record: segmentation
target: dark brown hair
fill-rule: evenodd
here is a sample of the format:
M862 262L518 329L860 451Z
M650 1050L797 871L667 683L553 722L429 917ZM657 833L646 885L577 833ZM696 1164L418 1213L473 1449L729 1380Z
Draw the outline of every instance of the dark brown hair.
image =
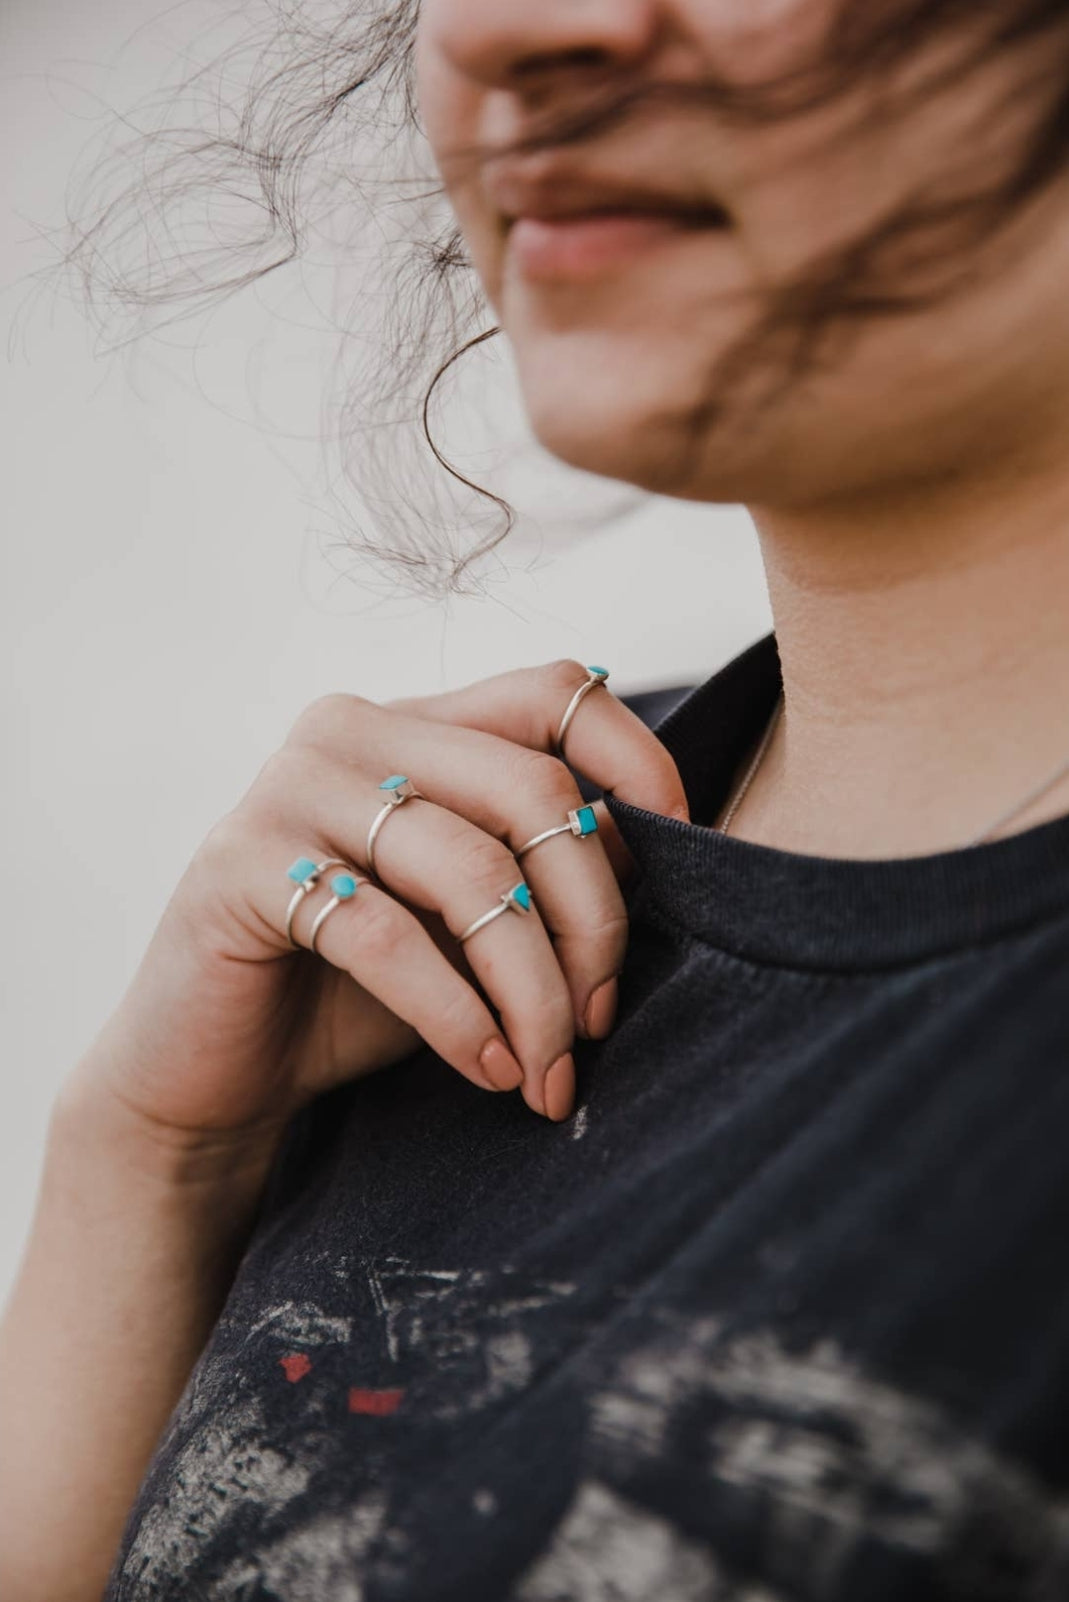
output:
M338 416L345 478L371 516L372 529L346 517L346 542L427 593L463 588L475 580L479 559L509 532L512 508L454 468L435 439L434 408L461 358L495 336L480 288L421 139L411 70L419 0L383 5L363 0L249 0L247 30L210 63L114 125L81 186L64 258L81 295L112 345L190 314L301 258L313 220L345 199L352 241L375 239L380 283L389 291L375 336L377 348L355 379L344 363L337 375L346 398ZM932 57L942 64L909 92L931 96L995 58L1006 58L1007 126L1017 130L1003 165L942 173L865 235L772 293L758 325L711 377L707 402L694 420L695 439L713 422L730 388L764 361L763 404L815 362L830 331L859 319L896 315L953 292L977 250L1066 168L1069 157L1069 17L1063 0L842 0L818 57L776 80L745 87L710 79L694 89L653 85L602 92L538 130L525 147L580 142L670 95L687 94L739 121L794 117L868 80L890 81L929 44L950 46ZM458 152L455 159L485 160L486 152ZM440 491L447 482L454 497L447 507Z

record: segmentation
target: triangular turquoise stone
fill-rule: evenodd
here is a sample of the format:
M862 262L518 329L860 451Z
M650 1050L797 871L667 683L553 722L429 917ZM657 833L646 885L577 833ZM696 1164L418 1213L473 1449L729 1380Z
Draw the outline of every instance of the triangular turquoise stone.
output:
M529 887L524 883L520 883L511 893L510 898L526 911L530 910L532 902L531 893Z

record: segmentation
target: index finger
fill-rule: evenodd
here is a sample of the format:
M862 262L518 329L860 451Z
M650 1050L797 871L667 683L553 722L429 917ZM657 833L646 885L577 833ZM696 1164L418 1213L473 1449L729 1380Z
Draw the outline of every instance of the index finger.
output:
M602 789L639 808L689 821L689 807L676 764L664 745L633 711L602 686L585 695L568 726L566 763ZM563 660L533 668L513 670L437 696L388 702L392 708L428 720L479 729L538 751L557 752L556 735L573 694L589 679L588 669L575 660Z

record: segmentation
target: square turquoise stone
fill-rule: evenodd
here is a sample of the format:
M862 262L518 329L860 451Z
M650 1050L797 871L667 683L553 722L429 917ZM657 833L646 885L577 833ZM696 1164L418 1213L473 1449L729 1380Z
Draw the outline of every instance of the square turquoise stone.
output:
M407 776L396 774L390 776L379 785L380 790L386 790L393 791L398 789L408 782Z
M311 859L302 856L297 859L287 871L287 876L296 883L302 884L310 877L316 873L316 864Z
M577 834L581 837L598 831L598 821L593 806L587 805L576 810L574 815L578 828Z

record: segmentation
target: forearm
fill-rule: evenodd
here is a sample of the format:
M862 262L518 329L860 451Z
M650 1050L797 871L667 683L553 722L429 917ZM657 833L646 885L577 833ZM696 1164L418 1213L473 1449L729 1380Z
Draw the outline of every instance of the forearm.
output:
M53 1113L36 1213L16 1284L0 1325L0 1595L24 1602L99 1602L124 1522L151 1453L225 1298L268 1171L274 1143L268 1139L248 1150L181 1141L171 1133L151 1128L112 1098L95 1096L73 1079Z

